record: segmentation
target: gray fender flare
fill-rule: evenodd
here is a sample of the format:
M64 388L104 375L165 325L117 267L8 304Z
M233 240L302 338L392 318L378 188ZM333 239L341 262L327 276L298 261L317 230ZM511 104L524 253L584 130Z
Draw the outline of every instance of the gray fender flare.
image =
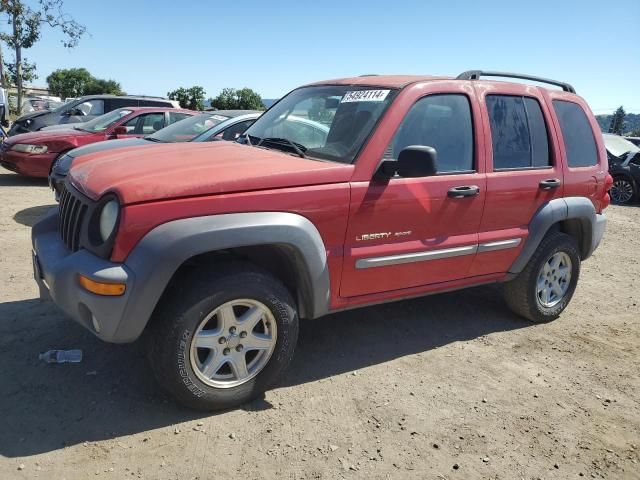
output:
M144 236L125 261L126 266L135 273L135 294L131 296L124 320L118 328L117 336L121 338L137 338L143 331L160 298L175 272L186 260L200 254L231 248L264 245L285 245L294 249L303 262L298 268L305 268L311 290L311 305L309 315L314 318L326 314L329 308L330 287L326 248L315 225L304 217L296 214L280 212L263 212L214 215L177 220L160 225Z
M591 201L584 197L565 197L551 200L542 206L534 215L529 225L529 235L520 254L509 269L509 274L518 274L524 269L546 234L553 225L564 220L574 219L579 221L582 233L582 241L578 246L582 255L582 260L588 258L596 247L599 240L595 241L597 226L596 211Z

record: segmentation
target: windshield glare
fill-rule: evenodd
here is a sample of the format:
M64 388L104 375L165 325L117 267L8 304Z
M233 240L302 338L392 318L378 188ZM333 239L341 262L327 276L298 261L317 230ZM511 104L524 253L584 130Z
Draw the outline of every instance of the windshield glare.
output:
M86 131L93 132L97 132L104 131L115 123L122 118L128 115L133 111L125 109L118 109L111 112L107 113L87 122L83 123L80 129Z
M640 148L631 142L619 136L604 134L603 137L607 150L611 153L617 157L621 157L627 153L631 152L635 153L640 152Z
M293 142L306 156L351 164L394 95L395 90L345 85L343 86L318 86L304 87L291 92L259 118L246 132L239 141L247 143L246 136L253 145L259 144L266 147L282 149L291 153L296 153L296 149L287 142Z
M223 121L229 118L222 115L209 113L192 116L177 122L147 137L160 142L186 142L191 140L202 133L209 130Z

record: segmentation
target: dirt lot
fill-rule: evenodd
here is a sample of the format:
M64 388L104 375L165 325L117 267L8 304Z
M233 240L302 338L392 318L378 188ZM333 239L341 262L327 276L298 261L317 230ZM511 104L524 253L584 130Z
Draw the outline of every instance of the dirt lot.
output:
M559 320L548 325L532 325L508 312L494 288L483 288L363 309L304 323L294 365L281 385L243 409L217 414L198 414L180 408L155 385L139 345L105 345L61 315L52 304L39 301L31 272L29 226L55 202L44 182L30 181L0 170L0 437L0 478L4 480L29 478L60 479L112 478L179 479L249 478L284 479L388 478L453 479L496 478L505 479L640 478L640 207L610 207L606 239L592 259L585 263L574 300ZM82 364L46 365L36 355L51 348L82 348L85 356Z

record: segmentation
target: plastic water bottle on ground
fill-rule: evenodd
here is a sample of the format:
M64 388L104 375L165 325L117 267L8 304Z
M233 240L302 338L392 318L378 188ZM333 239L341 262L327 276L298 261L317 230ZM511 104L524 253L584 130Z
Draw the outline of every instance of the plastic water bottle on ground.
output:
M80 363L82 360L83 351L75 349L77 350L51 350L46 352L39 355L39 359L47 363Z

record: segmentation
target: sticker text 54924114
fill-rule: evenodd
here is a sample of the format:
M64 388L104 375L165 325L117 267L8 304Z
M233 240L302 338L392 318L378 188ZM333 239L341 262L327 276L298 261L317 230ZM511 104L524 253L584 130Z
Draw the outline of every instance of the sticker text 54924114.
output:
M350 91L346 92L341 101L341 103L358 102L377 102L384 101L391 90L361 90L359 91Z

